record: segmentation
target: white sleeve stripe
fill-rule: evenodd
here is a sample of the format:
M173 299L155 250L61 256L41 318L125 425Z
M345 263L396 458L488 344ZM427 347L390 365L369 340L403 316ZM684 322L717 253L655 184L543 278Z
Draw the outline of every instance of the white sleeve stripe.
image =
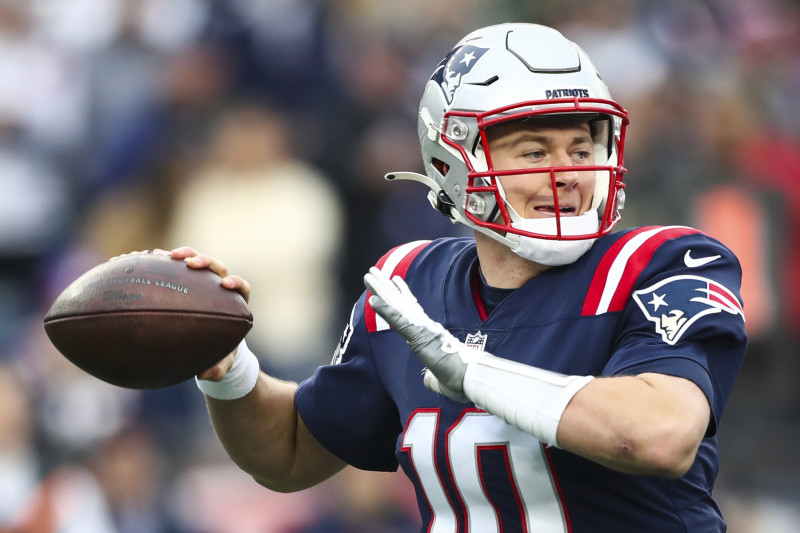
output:
M394 272L395 269L407 254L420 245L431 241L419 240L403 244L390 253L380 270L390 275Z
M390 277L401 261L413 250L422 244L429 242L428 240L418 240L401 245L391 252L380 269L381 271L387 273ZM390 325L379 315L376 314L376 331L381 331L390 329Z

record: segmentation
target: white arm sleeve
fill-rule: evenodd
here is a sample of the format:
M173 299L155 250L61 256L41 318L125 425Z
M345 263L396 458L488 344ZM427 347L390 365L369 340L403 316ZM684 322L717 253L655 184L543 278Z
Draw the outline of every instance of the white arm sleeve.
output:
M479 407L523 431L532 435L542 442L557 447L557 429L563 412L574 395L594 378L590 376L568 376L500 358L484 352L477 358L469 363L464 378L464 391L467 397Z

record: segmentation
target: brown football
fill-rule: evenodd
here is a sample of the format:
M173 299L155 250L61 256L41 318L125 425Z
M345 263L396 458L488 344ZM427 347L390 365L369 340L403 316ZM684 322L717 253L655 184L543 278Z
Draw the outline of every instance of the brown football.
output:
M238 292L221 287L221 278L208 269L191 269L184 261L171 259L167 252L137 252L115 258L91 269L68 286L54 302L44 318L44 328L53 345L68 359L86 372L106 382L126 388L149 389L169 387L191 378L223 358L234 349L252 327L252 315L243 297Z

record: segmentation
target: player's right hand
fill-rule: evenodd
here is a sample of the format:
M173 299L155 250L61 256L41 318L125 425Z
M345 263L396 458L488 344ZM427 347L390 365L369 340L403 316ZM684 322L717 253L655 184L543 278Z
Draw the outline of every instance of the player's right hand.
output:
M199 373L196 377L199 379L217 382L222 380L233 365L236 349L223 359L207 369Z
M250 284L244 279L237 275L230 275L226 265L219 260L207 255L201 254L189 246L185 246L173 249L169 252L172 258L178 260L184 260L189 267L199 269L207 268L222 278L221 285L227 289L238 291L246 301L249 301L250 291ZM198 379L213 381L221 381L233 364L236 348L230 354L212 366L197 375Z
M189 267L198 269L207 268L222 278L221 284L225 288L238 291L244 297L245 301L249 301L250 291L250 284L244 279L237 275L232 275L228 273L227 266L221 261L210 256L199 253L191 247L180 247L171 250L170 254L173 259L184 260Z

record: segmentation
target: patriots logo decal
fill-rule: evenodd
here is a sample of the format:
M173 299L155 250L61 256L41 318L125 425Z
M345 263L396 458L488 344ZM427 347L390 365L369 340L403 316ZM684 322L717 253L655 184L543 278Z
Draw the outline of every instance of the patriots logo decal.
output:
M724 312L744 317L742 304L732 292L720 284L703 277L688 275L681 275L668 278L648 288L633 292L632 296L649 321L654 322L656 331L667 344L674 345L693 324L706 315Z
M441 62L432 75L430 79L436 82L441 88L444 93L448 103L452 103L455 92L461 86L463 76L470 72L488 49L469 45L463 45L452 50Z

